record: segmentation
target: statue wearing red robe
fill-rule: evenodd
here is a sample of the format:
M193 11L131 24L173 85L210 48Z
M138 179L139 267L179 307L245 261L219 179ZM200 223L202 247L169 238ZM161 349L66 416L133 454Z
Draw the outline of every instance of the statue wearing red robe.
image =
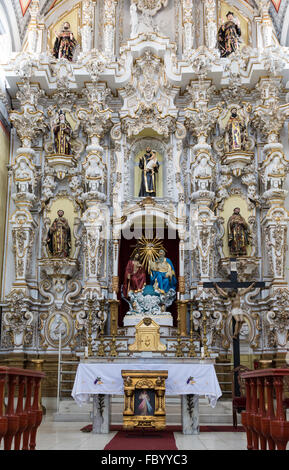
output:
M145 270L142 265L139 261L139 256L137 252L133 259L129 260L125 272L123 286L123 293L124 297L127 297L129 292L132 291L136 292L142 290L146 283L146 275Z

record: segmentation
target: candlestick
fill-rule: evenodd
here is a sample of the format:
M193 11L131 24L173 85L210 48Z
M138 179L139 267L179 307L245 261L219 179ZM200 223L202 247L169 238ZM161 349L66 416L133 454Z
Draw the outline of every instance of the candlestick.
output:
M204 305L203 312L202 320L203 326L203 336L202 340L203 346L203 351L204 357L210 357L210 355L207 344L207 317L205 309L205 307Z
M98 348L97 353L98 356L103 357L107 354L105 354L105 350L106 346L104 344L104 320L103 311L101 314L101 329L100 333L99 344Z
M92 348L92 306L93 302L92 299L89 299L88 303L89 307L88 319L87 332L87 339L88 357L89 357L93 355Z
M188 353L188 357L196 357L196 353L194 344L193 333L193 317L192 308L192 304L191 302L190 309L190 344Z

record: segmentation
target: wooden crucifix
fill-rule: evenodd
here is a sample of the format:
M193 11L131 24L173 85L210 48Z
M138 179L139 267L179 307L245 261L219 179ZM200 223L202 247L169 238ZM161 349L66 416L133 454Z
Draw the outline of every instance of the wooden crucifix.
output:
M234 369L240 365L240 348L239 335L244 319L241 306L241 297L243 296L251 290L258 287L260 288L265 287L265 282L239 282L237 270L236 258L230 258L230 281L218 282L219 283L209 282L203 282L203 288L215 288L220 295L225 298L231 300L232 323L233 329L233 355ZM240 387L238 381L238 374L235 372L234 379L234 384L235 396L240 396ZM226 292L222 288L233 289L232 295Z

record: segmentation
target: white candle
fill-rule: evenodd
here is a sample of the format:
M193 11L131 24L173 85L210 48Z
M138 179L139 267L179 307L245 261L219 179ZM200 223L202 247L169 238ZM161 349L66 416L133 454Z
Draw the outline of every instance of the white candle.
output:
M85 358L89 357L88 356L88 348L86 345L85 350Z
M201 347L201 357L204 358L204 347Z

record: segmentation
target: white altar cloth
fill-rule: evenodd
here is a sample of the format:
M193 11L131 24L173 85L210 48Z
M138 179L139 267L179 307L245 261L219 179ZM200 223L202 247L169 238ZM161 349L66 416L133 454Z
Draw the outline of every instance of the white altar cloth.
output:
M123 383L123 379L121 375L121 370L168 370L168 375L166 382L166 395L198 395L207 397L211 406L215 407L218 399L222 394L215 371L214 364L182 364L178 363L174 364L151 364L145 363L134 364L120 363L114 364L100 363L90 364L79 364L78 367L72 392L72 396L77 403L81 405L88 402L90 395L101 394L110 395L114 394L119 395L124 395Z

